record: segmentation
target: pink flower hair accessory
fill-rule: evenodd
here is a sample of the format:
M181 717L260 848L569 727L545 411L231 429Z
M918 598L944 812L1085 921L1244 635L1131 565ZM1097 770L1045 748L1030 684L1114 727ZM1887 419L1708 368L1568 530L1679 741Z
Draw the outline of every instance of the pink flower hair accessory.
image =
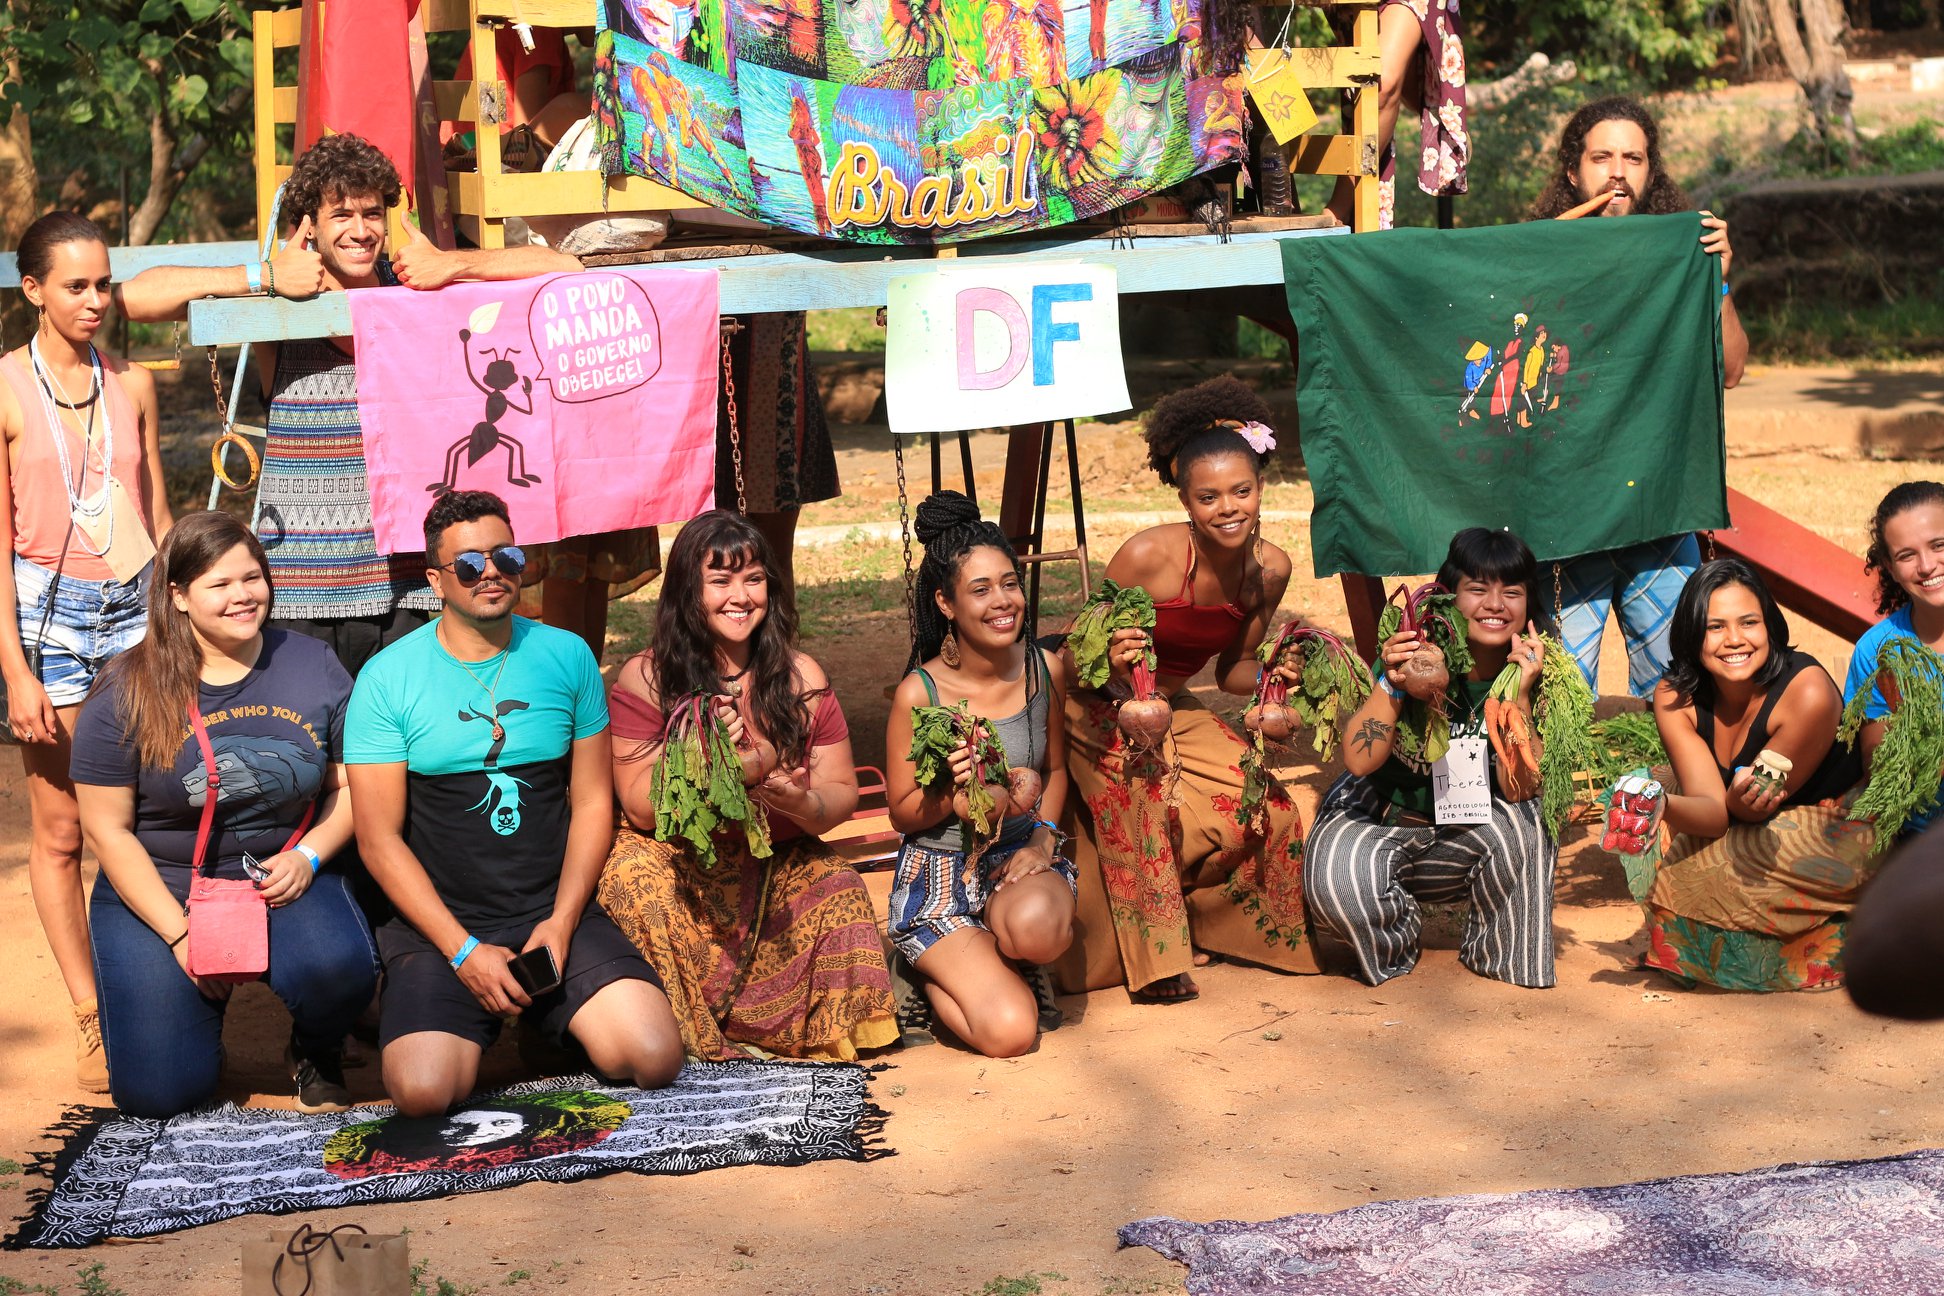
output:
M1277 442L1274 432L1268 425L1255 421L1238 423L1235 429L1256 454L1265 454L1277 447Z

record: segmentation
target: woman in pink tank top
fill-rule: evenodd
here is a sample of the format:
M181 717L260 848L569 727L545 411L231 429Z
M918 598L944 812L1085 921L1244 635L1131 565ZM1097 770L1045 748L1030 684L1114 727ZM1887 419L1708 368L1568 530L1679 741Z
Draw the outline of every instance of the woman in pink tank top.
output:
M0 358L0 427L8 454L0 514L0 541L9 553L0 565L0 666L9 736L21 745L34 825L28 870L34 900L74 1009L78 1034L77 1077L82 1088L103 1093L108 1089L81 877L81 831L68 765L73 722L99 669L141 638L146 622L147 571L157 539L170 523L159 456L155 389L148 371L101 355L93 345L111 300L109 255L100 229L74 212L53 212L28 227L17 251L23 291L40 316L30 343Z
M1110 580L1147 590L1156 605L1157 687L1173 708L1171 731L1158 754L1128 749L1117 723L1117 709L1148 636L1137 630L1118 631L1109 646L1113 677L1101 692L1074 687L1065 702L1069 779L1079 795L1069 799L1066 822L1081 880L1076 939L1055 972L1068 993L1124 983L1140 1001L1177 1002L1197 996L1192 967L1214 953L1289 972L1315 972L1301 890L1302 834L1297 812L1282 786L1272 783L1265 801L1266 833L1245 830L1240 820L1242 739L1185 687L1213 660L1213 682L1225 692L1248 697L1256 688L1256 656L1291 577L1291 559L1259 534L1263 472L1275 443L1264 401L1233 377L1221 377L1171 395L1155 405L1146 426L1150 462L1163 484L1176 487L1188 519L1139 532L1124 543L1106 568Z

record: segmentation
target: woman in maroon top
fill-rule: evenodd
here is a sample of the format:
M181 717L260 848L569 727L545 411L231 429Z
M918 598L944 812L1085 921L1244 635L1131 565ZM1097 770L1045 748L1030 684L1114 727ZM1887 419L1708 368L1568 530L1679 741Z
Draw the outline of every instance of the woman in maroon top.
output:
M1263 472L1275 442L1263 401L1240 381L1223 376L1165 398L1151 411L1146 428L1150 462L1164 484L1176 487L1188 520L1142 530L1123 544L1106 569L1110 580L1146 589L1156 603L1157 688L1173 707L1172 732L1157 754L1129 750L1117 724L1117 701L1129 695L1131 667L1146 648L1141 630L1116 631L1108 649L1113 675L1104 690L1071 689L1066 706L1069 777L1079 796L1069 799L1068 816L1080 884L1076 939L1057 969L1064 990L1074 992L1125 983L1137 999L1167 1003L1196 997L1191 967L1216 953L1294 973L1318 970L1307 939L1301 888L1301 829L1296 810L1281 786L1272 784L1266 800L1266 836L1245 830L1240 821L1242 739L1185 687L1213 658L1212 683L1225 692L1248 697L1258 680L1255 656L1290 580L1291 559L1259 534Z
M763 535L744 517L717 509L685 525L669 550L652 643L622 666L610 698L615 786L623 819L600 885L599 902L661 976L689 1054L709 1061L743 1056L745 1045L782 1056L845 1060L898 1039L888 972L871 902L860 877L816 836L846 821L858 802L858 789L846 719L820 665L796 648L797 614L788 582L771 579L775 564ZM750 741L761 758L745 778L751 797L766 810L774 852L768 859L754 859L739 823L714 834L716 861L706 866L687 842L657 840L652 781L663 750L664 700L689 698L704 693L725 716L734 742Z

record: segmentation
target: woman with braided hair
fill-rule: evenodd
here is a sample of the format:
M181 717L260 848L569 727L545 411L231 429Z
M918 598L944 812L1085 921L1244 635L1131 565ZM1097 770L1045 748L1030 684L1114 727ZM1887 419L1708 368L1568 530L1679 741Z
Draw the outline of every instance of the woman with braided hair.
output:
M1318 971L1304 923L1301 824L1286 791L1272 780L1265 799L1266 834L1245 828L1240 811L1244 742L1185 687L1213 658L1215 683L1225 692L1247 696L1257 687L1256 655L1292 575L1289 556L1259 535L1263 470L1276 443L1264 401L1243 383L1226 375L1173 394L1156 403L1145 426L1151 464L1162 482L1177 489L1187 521L1149 528L1126 540L1106 568L1109 580L1145 589L1155 600L1156 688L1174 709L1168 740L1151 753L1130 748L1117 722L1118 701L1130 696L1132 668L1149 646L1145 632L1123 628L1110 639L1111 679L1100 692L1075 687L1066 700L1067 765L1078 794L1070 816L1081 885L1076 941L1056 971L1064 989L1075 992L1124 983L1137 1000L1178 1003L1199 994L1191 973L1198 949L1290 972Z
M1057 824L1065 800L1064 681L1058 659L1035 645L1020 563L1003 533L958 492L942 491L924 500L916 511L915 531L926 550L916 581L913 649L908 673L893 696L887 735L887 803L892 824L906 835L889 904L888 933L900 958L917 971L936 1017L966 1044L989 1056L1014 1057L1032 1049L1042 1026L1058 1026L1057 1011L1038 968L1063 954L1072 938L1075 874L1061 852ZM952 802L974 773L973 753L962 745L950 756L950 781L921 787L912 758L914 707L963 703L984 720L1004 747L1009 768L1036 770L1042 782L1036 806L1013 806L983 850L968 850Z

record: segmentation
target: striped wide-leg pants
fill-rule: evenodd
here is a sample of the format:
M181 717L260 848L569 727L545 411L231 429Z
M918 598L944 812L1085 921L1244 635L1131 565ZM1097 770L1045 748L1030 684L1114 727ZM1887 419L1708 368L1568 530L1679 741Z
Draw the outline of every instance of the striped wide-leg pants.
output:
M1543 829L1538 798L1516 803L1494 797L1492 820L1487 824L1439 827L1384 824L1388 804L1367 780L1346 773L1327 793L1307 842L1303 888L1319 952L1353 964L1359 978L1372 986L1413 970L1420 956L1421 903L1471 902L1459 953L1461 962L1476 974L1535 989L1555 985L1552 907L1557 846Z

